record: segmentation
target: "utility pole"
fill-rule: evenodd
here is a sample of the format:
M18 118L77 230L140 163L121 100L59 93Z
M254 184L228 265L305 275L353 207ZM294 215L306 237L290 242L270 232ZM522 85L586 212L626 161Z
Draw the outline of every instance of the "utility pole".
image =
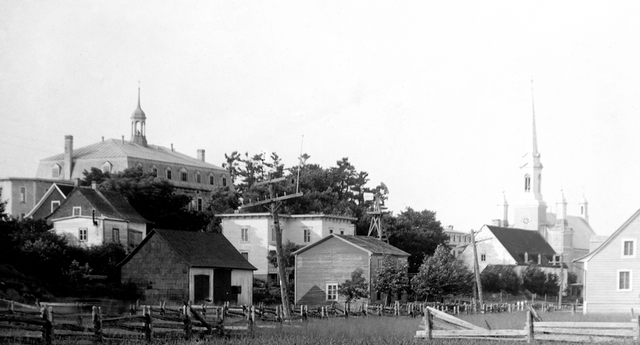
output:
M477 289L478 299L479 306L482 307L483 303L483 297L482 288L479 269L479 265L476 246L475 233L473 229L470 231L471 235L471 241L473 250L474 262L474 270Z
M562 297L564 281L564 276L563 257L563 253L561 253L560 256L560 268L559 287L558 303L558 307L561 311L562 307Z
M267 199L241 206L241 208L246 208L259 205L265 205L273 218L274 228L276 236L276 248L278 271L279 279L280 283L281 297L282 304L285 317L290 317L290 310L288 284L286 272L282 241L282 232L279 221L278 209L282 203L278 201L281 201L301 196L304 194L300 192L293 194L281 196L276 196L274 188L274 184L279 182L286 181L285 177L271 179L261 182L255 183L253 186L268 185L269 195L269 199Z

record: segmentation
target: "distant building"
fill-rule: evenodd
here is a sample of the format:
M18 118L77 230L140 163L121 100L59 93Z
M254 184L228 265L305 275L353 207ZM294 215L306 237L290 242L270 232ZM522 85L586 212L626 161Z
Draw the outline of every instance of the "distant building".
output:
M363 270L363 276L369 285L370 300L374 303L380 303L384 298L383 294L373 289L371 285L371 280L381 265L382 258L386 255L393 257L398 262L407 262L409 254L374 237L338 235L332 234L295 252L295 300L297 304L328 304L344 300L338 293L338 285L344 283L347 279L351 279L351 273L359 268Z
M640 263L638 251L638 243L640 243L640 210L638 210L612 234L594 250L585 256L575 260L584 266L583 277L583 282L584 313L626 313L630 310L640 310Z
M193 207L201 211L210 194L219 187L226 187L233 188L228 171L215 165L206 163L204 150L197 150L197 159L175 151L173 147L167 148L148 144L146 134L146 116L140 105L140 95L138 92L138 105L131 117L131 138L126 142L124 136L120 139L110 139L79 148L73 147L73 137L69 135L65 136L65 152L40 160L36 176L57 181L65 180L84 179L83 172L96 168L104 172L112 173L135 167L140 167L146 172L152 173L171 182L179 191L193 197Z
M112 191L100 191L95 188L95 183L94 188L80 187L73 190L64 201L47 219L53 223L53 231L60 235L64 235L70 243L82 246L96 245L111 242L119 243L128 248L133 248L139 244L146 235L146 229L148 221L138 214L122 195Z
M455 231L453 225L448 225L443 232L449 239L445 242L450 249L452 254L457 257L462 253L471 242L471 236L469 232Z
M121 279L123 283L132 282L142 289L145 296L145 302L154 304L163 301L183 302L188 300L195 304L232 302L252 306L253 286L253 273L255 269L221 234L158 229L153 229L139 246L135 249L118 265L121 270Z
M40 178L9 177L0 179L0 202L6 202L5 214L17 219L24 218L29 214L39 202L49 191L55 183L59 188L54 194L59 191L62 195L69 188L73 188L74 183L70 181L61 181L52 179ZM63 199L58 198L59 201Z
M257 268L255 274L257 278L265 280L275 280L279 271L276 267L269 265L267 258L270 251L276 252L275 232L273 230L273 221L270 213L238 213L217 215L222 218L222 230L224 235L240 253L248 259L251 264ZM290 215L281 214L279 218L283 236L282 237L283 243L289 241L298 245L307 245L318 241L332 234L355 235L354 223L357 218L341 216L318 214Z

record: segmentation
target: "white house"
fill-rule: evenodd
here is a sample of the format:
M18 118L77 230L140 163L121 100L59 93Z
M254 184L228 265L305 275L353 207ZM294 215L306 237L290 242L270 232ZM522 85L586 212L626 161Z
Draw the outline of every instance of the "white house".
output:
M276 268L268 264L267 257L270 251L276 251L275 234L273 227L273 219L269 213L237 213L219 215L222 219L222 230L224 235L243 256L256 268L255 277L262 279L275 279L278 273ZM303 215L279 215L283 243L289 241L298 245L308 245L332 234L349 235L355 235L355 229L354 222L357 218L342 216L319 214L307 214Z
M638 210L596 249L575 261L584 265L583 278L584 288L583 292L584 302L583 313L611 313L628 312L632 309L640 311L640 263L637 245L640 239L640 210Z

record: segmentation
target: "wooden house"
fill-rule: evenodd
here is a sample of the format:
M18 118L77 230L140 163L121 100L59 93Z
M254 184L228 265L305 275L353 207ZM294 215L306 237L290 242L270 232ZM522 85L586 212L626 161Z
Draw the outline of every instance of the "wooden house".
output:
M45 218L56 210L73 190L75 186L57 183L53 183L31 211L26 216L26 218L39 219L43 219Z
M275 253L276 247L273 220L269 213L238 213L236 214L225 214L219 215L222 219L222 231L225 236L257 269L255 273L257 279L276 281L278 269L268 263L267 257L271 251ZM301 246L313 243L332 234L355 235L354 223L356 218L343 216L320 214L312 214L294 215L280 214L283 244L288 241Z
M383 296L372 288L370 283L381 263L384 256L388 255L393 257L400 262L406 262L409 254L374 237L340 235L332 234L295 252L295 301L299 304L327 304L342 300L338 293L338 285L351 278L351 273L360 267L364 272L363 276L369 284L370 299L374 302L382 300Z
M5 209L5 214L16 219L20 219L25 218L50 190L52 185L56 184L60 187L60 191L64 194L67 188L74 188L74 182L70 181L61 181L53 179L41 178L10 177L6 178L0 178L0 202L6 202Z
M638 210L599 246L587 255L574 260L584 265L583 282L584 313L627 313L633 310L640 310L640 263L637 245L640 241L640 210Z
M215 303L228 302L252 305L253 273L255 269L231 244L222 234L159 229L155 229L118 265L121 270L121 281L134 283L143 289L146 303L156 303L162 301L182 302L189 300L198 304L211 301Z
M108 242L117 242L128 248L132 248L139 244L146 235L146 228L148 221L138 214L123 196L116 192L110 191L100 191L96 189L95 187L79 187L73 190L56 210L46 218L53 223L53 231L58 234L66 236L70 243L83 246L96 245Z

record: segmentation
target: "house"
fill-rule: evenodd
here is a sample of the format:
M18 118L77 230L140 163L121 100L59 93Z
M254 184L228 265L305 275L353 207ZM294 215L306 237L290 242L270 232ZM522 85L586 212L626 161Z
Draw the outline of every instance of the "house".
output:
M44 195L31 211L26 216L27 218L38 219L43 219L55 211L73 190L74 190L75 186L56 183L53 183Z
M270 252L276 252L275 233L273 229L273 221L270 213L237 213L217 215L222 219L222 232L238 251L242 253L257 270L255 274L257 279L266 280L277 280L278 269L268 263L267 258ZM332 234L355 235L354 223L357 218L341 216L320 214L290 215L282 214L279 217L283 243L289 241L298 245L305 245L313 243Z
M140 167L145 172L152 173L169 181L179 192L192 196L194 209L202 210L209 196L217 189L221 187L228 187L233 189L228 171L205 161L205 150L198 149L196 158L185 155L174 150L173 145L169 148L148 144L146 134L146 115L140 105L140 90L138 90L138 106L130 117L131 123L131 136L127 142L122 135L122 139L103 139L96 143L78 148L73 147L73 136L69 135L65 136L64 152L41 160L37 169L36 177L51 179L59 181L80 179L84 178L83 172L96 168L106 173L112 173L122 171L128 168Z
M41 178L8 177L0 179L0 202L6 202L5 213L10 216L17 219L24 218L28 215L39 202L49 191L54 184L58 185L58 190L52 193L62 201L61 195L68 191L69 188L73 188L74 183L70 181L61 181L53 179Z
M537 231L484 225L475 236L479 269L481 273L489 265L507 265L514 266L518 275L532 262L546 273L561 274L560 258L552 248ZM470 245L458 256L472 271L474 266L474 258L472 245ZM566 272L564 272L562 281L566 282Z
M98 191L95 184L91 187L79 187L74 189L57 209L45 219L52 222L54 232L60 235L65 235L70 243L84 246L101 244L108 242L117 242L128 248L132 248L138 245L146 235L146 228L148 221L138 214L123 196L116 192L110 191Z
M372 302L380 302L384 296L372 288L370 283L381 263L384 256L388 255L393 257L400 262L407 262L409 254L374 237L332 234L295 252L295 300L297 304L325 304L340 301L341 298L338 293L338 285L351 278L351 273L360 267L364 272L363 276L369 285L370 298Z
M121 281L134 283L143 289L146 303L157 303L161 301L173 301L181 303L188 300L198 304L210 301L217 303L230 301L239 304L252 305L253 272L256 268L251 265L231 244L222 234L158 229L154 229L118 266L121 270Z
M640 306L640 263L637 246L640 241L640 210L638 210L599 246L587 255L575 260L583 265L583 283L584 313L627 313L631 310L638 310Z
M443 232L448 238L446 244L450 249L452 254L457 257L462 253L471 242L471 234L468 232L456 231L452 225L450 225L445 228Z

